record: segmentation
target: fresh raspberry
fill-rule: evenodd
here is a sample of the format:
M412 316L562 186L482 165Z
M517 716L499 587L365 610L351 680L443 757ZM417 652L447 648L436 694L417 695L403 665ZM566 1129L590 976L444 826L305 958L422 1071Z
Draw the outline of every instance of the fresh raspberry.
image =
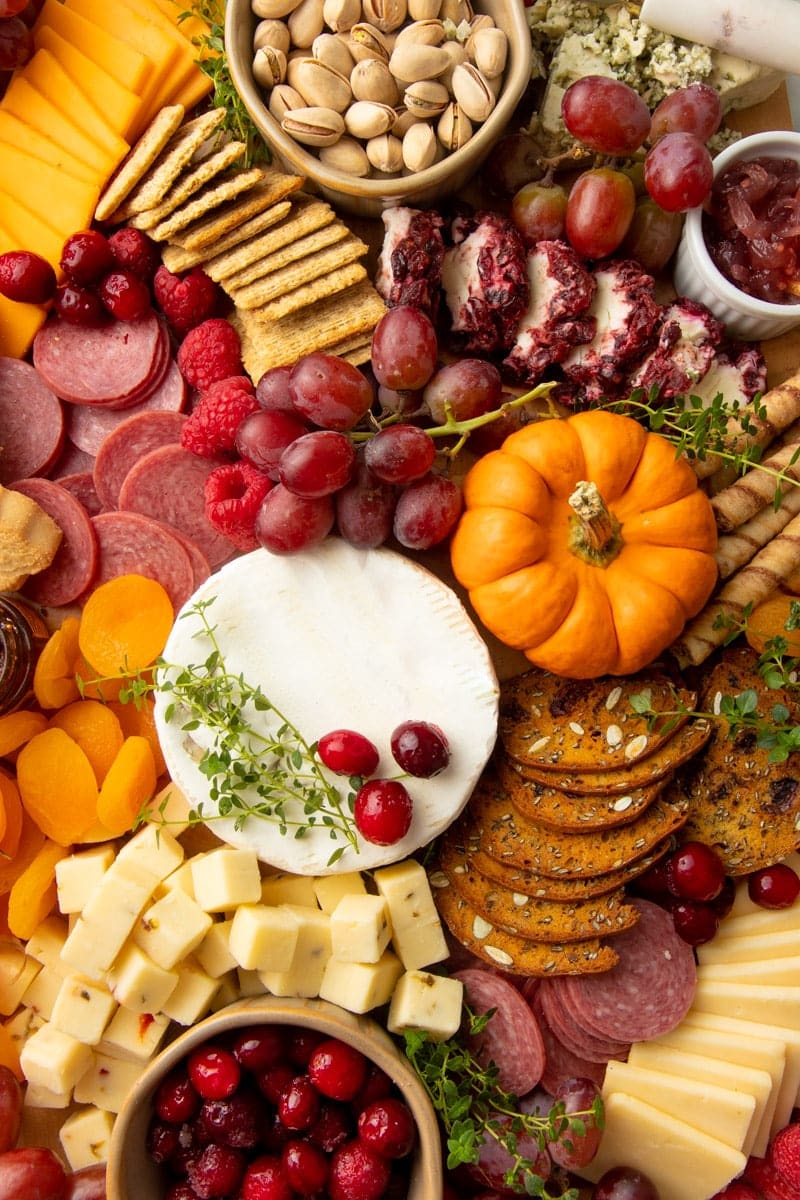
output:
M127 226L117 230L109 236L108 241L114 259L119 267L131 272L150 285L160 264L160 252L156 243L143 231Z
M273 485L268 478L249 463L241 461L217 467L208 477L205 484L205 507L206 515L212 526L225 536L241 551L254 550L258 545L254 532L255 517L265 496Z
M166 266L162 265L156 270L153 285L156 303L160 306L170 325L180 335L184 335L203 322L213 317L218 310L220 299L220 291L212 279L198 266L182 277L169 271Z
M181 432L181 445L199 457L212 458L221 454L226 455L234 451L237 430L243 419L258 407L251 381L244 375L235 375L211 384L201 394L196 406L187 419Z
M243 375L240 335L225 319L215 318L203 322L187 333L178 351L177 362L183 377L190 386L203 391L212 384L230 377Z
M768 1157L774 1167L787 1183L800 1194L800 1122L794 1122L789 1124L776 1133L769 1148Z
M743 1174L744 1181L752 1185L764 1200L800 1200L800 1191L780 1173L769 1158L762 1158L751 1155L745 1167Z

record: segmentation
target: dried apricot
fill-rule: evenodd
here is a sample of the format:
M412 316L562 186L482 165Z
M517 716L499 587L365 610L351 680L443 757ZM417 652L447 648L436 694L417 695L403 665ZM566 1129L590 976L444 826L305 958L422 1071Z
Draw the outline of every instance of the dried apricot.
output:
M9 859L13 859L18 852L22 830L23 811L19 792L16 784L13 779L0 772L0 801L4 810L5 826L3 833L0 839L0 856L4 856Z
M159 741L154 716L154 702L151 696L143 696L136 702L113 702L108 705L119 720L124 735L136 735L144 737L149 741L155 762L157 777L166 772L166 765Z
M129 574L116 577L102 584L91 594L84 607L79 630L79 644L82 654L101 676L135 673L151 665L162 651L174 620L174 610L166 590L155 580L136 574Z
M48 838L65 847L82 839L81 835L91 827L97 818L98 787L92 764L83 749L64 730L52 727L37 735L22 748L17 761L17 781L23 806Z
M36 855L15 881L10 891L8 920L11 933L23 940L28 940L38 925L56 908L57 896L55 874L55 865L69 853L69 849L51 840L46 838Z
M39 851L45 840L45 836L38 826L23 808L21 833L17 850L13 858L6 858L0 855L0 895L9 893L16 879L27 867Z
M796 605L800 616L800 602L797 597L781 593L770 597L754 608L747 620L746 637L748 644L760 654L764 652L765 647L770 640L777 638L785 639L788 645L788 653L793 656L800 656L800 628L792 629L785 628L790 619L792 604Z
M119 719L110 707L95 699L81 699L59 710L50 720L50 727L60 728L78 744L87 756L93 768L98 786L102 783L124 740L124 734Z
M109 836L117 836L130 830L146 804L151 800L156 788L156 768L149 742L146 738L134 735L126 738L111 767L100 790L97 805L97 815L101 823L108 831Z
M39 712L22 709L0 717L0 757L6 757L14 753L32 737L47 727L47 718Z
M37 702L44 709L59 708L79 698L79 692L75 677L75 665L78 654L78 640L79 618L68 616L49 638L41 652L34 671L33 687Z

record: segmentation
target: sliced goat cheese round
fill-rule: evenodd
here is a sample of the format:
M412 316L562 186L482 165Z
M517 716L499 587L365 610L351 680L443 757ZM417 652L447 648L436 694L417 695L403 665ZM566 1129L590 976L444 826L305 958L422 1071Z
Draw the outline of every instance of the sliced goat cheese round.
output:
M293 555L277 556L260 549L231 561L205 581L179 613L164 652L164 678L176 678L175 669L203 665L213 649L194 607L204 602L227 671L263 693L310 745L332 729L352 728L369 738L381 753L375 777L402 777L390 749L391 732L404 720L431 721L443 730L452 752L447 767L432 779L404 778L413 802L413 817L407 836L391 846L374 845L359 837L357 851L345 837L318 823L298 837L290 824L284 833L277 822L257 815L214 817L210 826L221 839L235 846L254 848L262 860L288 872L317 874L372 868L403 859L441 833L461 812L492 750L496 736L499 688L489 651L455 593L427 569L388 549L358 550L339 538L330 538L319 547ZM185 729L188 717L171 691L160 688L156 694L156 724L169 773L192 807L214 814L209 779L198 763L215 740L207 726ZM280 723L274 713L245 706L248 729L273 736ZM284 809L287 820L308 824L301 802L289 800ZM325 771L346 802L348 780ZM251 804L261 801L253 786L243 796ZM330 856L342 847L343 854L332 865Z

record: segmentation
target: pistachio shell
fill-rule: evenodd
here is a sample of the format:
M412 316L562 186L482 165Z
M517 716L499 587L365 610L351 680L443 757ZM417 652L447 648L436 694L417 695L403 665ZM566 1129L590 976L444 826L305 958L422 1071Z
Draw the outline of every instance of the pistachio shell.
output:
M445 29L443 23L436 19L432 18L411 22L399 31L395 41L395 47L410 42L436 46L440 46L445 40Z
M385 174L392 174L400 171L403 166L402 143L397 137L387 133L370 139L366 145L366 152L371 165L378 171Z
M423 120L433 118L440 115L448 105L450 98L447 88L440 82L433 80L420 80L409 85L406 89L404 95L404 103L407 110L414 116Z
M334 34L324 32L315 38L311 48L314 57L348 78L354 66L352 57L344 39Z
M440 118L437 127L437 136L447 152L451 152L460 148L471 138L473 131L472 124L457 102L453 101L448 106Z
M452 21L457 27L463 21L470 22L475 14L470 0L442 0L440 11L440 19Z
M365 59L376 58L388 63L390 54L384 34L373 25L368 22L359 22L351 28L350 34L349 49L356 63Z
M407 18L407 0L362 0L364 19L374 25L380 30L387 33L399 29Z
M495 105L495 97L487 81L472 63L464 63L456 67L453 72L451 83L454 98L463 112L471 121L482 122L490 115Z
M361 0L324 0L323 12L325 25L333 32L348 32L361 18Z
M298 48L309 49L315 38L324 30L323 9L323 0L303 0L288 18L288 25L293 45Z
M413 125L419 123L419 119L407 110L404 106L399 106L395 111L395 121L391 131L396 136L402 139L409 128Z
M344 112L350 104L352 97L349 80L331 67L310 56L290 60L288 67L287 80L303 97L308 105L332 109L340 113Z
M397 84L386 63L378 59L366 59L354 66L350 74L350 86L356 100L370 100L394 106L397 102L400 95Z
M332 145L320 148L319 155L320 162L330 168L352 176L361 178L369 174L370 168L370 163L364 147L355 139L345 135Z
M396 78L406 83L435 78L449 68L450 61L448 53L441 47L412 42L396 46L389 62L389 69Z
M411 19L415 21L435 18L439 16L442 0L408 0L408 14Z
M467 44L467 48L476 66L486 79L492 79L502 74L506 66L508 47L508 41L507 36L503 30L496 28L482 28L472 35Z
M411 172L416 172L427 168L435 163L438 157L440 144L432 127L426 123L416 123L407 130L402 140L402 150L404 166Z
M345 125L347 132L356 138L367 139L374 138L388 132L394 124L395 118L395 112L391 106L380 104L370 101L357 101L352 104L344 115Z
M276 85L283 82L286 76L287 67L286 56L283 51L268 45L257 50L254 56L252 67L253 78L264 88L270 90Z
M287 84L283 83L278 85L272 89L269 99L269 112L280 124L288 111L305 107L305 101L301 95Z
M277 19L288 16L301 0L251 0L251 7L254 14L259 18Z
M447 69L438 77L441 82L445 84L449 89L451 85L452 75L455 66L468 61L468 56L465 46L461 43L455 40L448 40L443 43L442 48L448 56L449 61Z
M254 32L253 45L254 52L267 46L271 46L282 51L284 55L288 54L291 42L288 26L284 21L268 18L259 22Z
M340 113L322 106L308 106L288 111L281 123L282 129L303 144L318 147L330 145L338 141L344 132L344 120Z

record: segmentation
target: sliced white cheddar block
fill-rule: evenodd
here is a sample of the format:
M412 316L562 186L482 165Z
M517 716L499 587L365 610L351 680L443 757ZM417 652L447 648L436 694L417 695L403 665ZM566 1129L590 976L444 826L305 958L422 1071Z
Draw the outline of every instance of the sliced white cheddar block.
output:
M310 552L281 556L260 549L234 559L210 577L187 603L183 613L199 600L213 600L209 611L228 670L261 687L275 706L295 724L309 743L344 724L371 739L388 765L392 762L389 737L398 724L410 719L431 721L443 729L451 746L451 762L437 777L409 784L414 806L408 835L389 848L360 841L358 853L342 836L333 841L329 829L319 823L301 838L281 834L278 824L258 818L248 819L238 831L233 820L214 821L214 832L235 845L255 848L260 858L279 869L298 874L320 875L372 868L404 858L445 830L463 808L490 754L497 734L498 684L487 647L454 592L426 569L390 549L358 550L339 538L330 538ZM156 720L168 770L193 805L208 804L209 786L178 719L166 720L172 696L156 694ZM165 660L180 665L202 663L208 650L192 617L176 621L164 652ZM274 714L247 712L256 728L274 732ZM209 731L199 730L191 735L204 750L212 744ZM302 815L299 802L290 801L287 816ZM345 851L334 864L329 859L339 847ZM330 775L331 782L343 789L341 777Z
M113 861L115 853L113 845L107 843L68 856L57 863L55 869L58 909L63 914L78 913L82 911L93 890Z
M646 1174L654 1184L661 1200L707 1200L743 1170L746 1163L746 1155L698 1130L692 1125L669 1115L653 1105L621 1092L609 1096L605 1111L605 1127L598 1151L592 1162L577 1173L594 1183L609 1169L623 1163Z
M687 1052L648 1042L639 1042L632 1046L628 1061L635 1066L664 1072L701 1083L710 1083L749 1094L755 1098L755 1111L743 1148L743 1153L764 1154L777 1098L772 1087L772 1078L766 1070L741 1066L703 1055Z
M612 1059L607 1066L602 1091L604 1102L611 1093L622 1092L645 1101L681 1120L691 1116L690 1123L698 1129L741 1151L753 1122L756 1105L755 1097L744 1092L722 1087L707 1081L702 1082Z
M698 1011L715 1012L744 1019L796 1028L800 1027L800 986L786 986L722 981L698 977L692 1007Z
M800 930L800 907L794 905L785 909L770 910L761 908L735 916L729 916L722 920L715 935L715 940L728 938L759 935L786 930Z
M306 907L314 907L318 904L313 877L282 872L266 874L262 879L261 890L261 903L265 905L294 904Z
M735 1040L737 1046L725 1051L725 1057L734 1062L740 1062L755 1066L759 1065L757 1058L765 1054L765 1047L781 1045L784 1051L784 1070L777 1090L777 1098L770 1133L771 1137L788 1122L800 1088L800 1030L753 1021L747 1021L721 1014L701 1012L690 1009L680 1028L684 1030L696 1029L709 1038L713 1035ZM765 1058L763 1065L765 1069L770 1069ZM710 1048L704 1052L711 1054Z
M88 1105L79 1109L68 1117L59 1130L59 1139L71 1171L77 1171L84 1167L107 1161L110 1141L115 1115L93 1105Z
M299 932L299 922L289 909L284 906L259 904L241 904L233 915L229 939L229 949L236 962L245 969L280 972L289 970L297 947Z
M341 898L346 895L366 895L366 887L364 879L360 872L352 871L334 875L314 877L312 881L317 902L324 912L332 913Z
M454 1035L460 1026L463 997L463 985L461 981L445 976L440 976L419 970L405 971L398 981L391 1000L387 1022L387 1027L391 1033L401 1035L408 1030L425 1030L433 1040L445 1040Z
M787 987L800 985L800 955L796 954L791 956L749 961L744 967L741 963L704 962L697 974L704 980L717 980L767 985L774 984ZM800 949L800 939L796 939L795 950Z
M387 949L376 963L344 963L331 957L327 962L320 987L319 997L356 1013L365 1013L389 1001L396 985L404 970L401 961L392 950Z
M746 964L787 957L796 954L800 945L800 929L791 928L768 933L737 937L726 937L719 941L715 938L697 948L698 961L702 966L719 963L729 963Z

